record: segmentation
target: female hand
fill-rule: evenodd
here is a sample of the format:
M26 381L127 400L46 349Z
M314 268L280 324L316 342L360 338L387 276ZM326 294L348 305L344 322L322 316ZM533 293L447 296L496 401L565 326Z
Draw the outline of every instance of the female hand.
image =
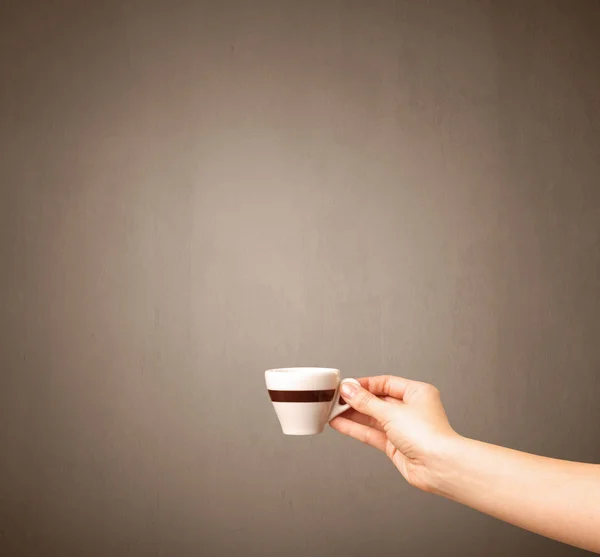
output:
M465 438L455 433L449 423L436 388L428 384L390 376L360 378L361 387L349 382L342 383L341 395L352 408L330 422L334 429L384 451L409 483L418 488L438 494L525 529L587 550L600 552L600 465L561 460L534 455Z
M358 379L362 387L350 382L342 382L341 395L352 408L330 422L331 426L338 431L372 446L382 451L387 455L410 484L423 490L430 491L434 490L438 458L442 455L449 442L460 437L450 426L437 389L429 384L392 376L378 376Z

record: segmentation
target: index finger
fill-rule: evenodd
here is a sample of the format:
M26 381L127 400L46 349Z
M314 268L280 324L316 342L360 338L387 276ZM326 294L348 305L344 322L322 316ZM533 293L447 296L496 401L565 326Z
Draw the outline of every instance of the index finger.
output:
M376 376L359 378L358 380L362 387L369 391L373 394L379 396L390 396L400 400L402 400L408 387L415 382L404 378L387 375L382 375L380 376Z

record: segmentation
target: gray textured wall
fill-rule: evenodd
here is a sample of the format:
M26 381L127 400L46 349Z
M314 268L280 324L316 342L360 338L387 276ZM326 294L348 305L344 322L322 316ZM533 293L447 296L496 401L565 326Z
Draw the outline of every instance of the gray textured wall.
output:
M262 370L276 365L334 365L350 376L388 372L433 382L441 389L453 426L466 435L556 457L600 461L600 395L600 7L597 1L413 1L397 2L4 2L0 14L0 247L1 251L0 296L0 554L10 556L209 556L576 555L578 551L513 528L446 501L411 490L384 457L331 431L314 438L284 438L264 390Z

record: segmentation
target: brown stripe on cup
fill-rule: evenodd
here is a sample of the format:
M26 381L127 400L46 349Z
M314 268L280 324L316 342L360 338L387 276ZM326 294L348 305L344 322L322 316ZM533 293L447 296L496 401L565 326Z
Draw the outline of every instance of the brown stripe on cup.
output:
M298 390L292 391L272 390L268 390L270 398L273 402L308 403L328 402L332 400L337 390L333 389L331 390Z

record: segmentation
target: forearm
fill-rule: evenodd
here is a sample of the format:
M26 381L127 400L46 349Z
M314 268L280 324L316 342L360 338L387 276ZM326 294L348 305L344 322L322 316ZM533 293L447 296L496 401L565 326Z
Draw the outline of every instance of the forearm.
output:
M443 454L438 456L433 470L432 491L502 520L536 533L579 547L600 553L600 465L569 462L532 455L468 439L460 438L445 449Z

